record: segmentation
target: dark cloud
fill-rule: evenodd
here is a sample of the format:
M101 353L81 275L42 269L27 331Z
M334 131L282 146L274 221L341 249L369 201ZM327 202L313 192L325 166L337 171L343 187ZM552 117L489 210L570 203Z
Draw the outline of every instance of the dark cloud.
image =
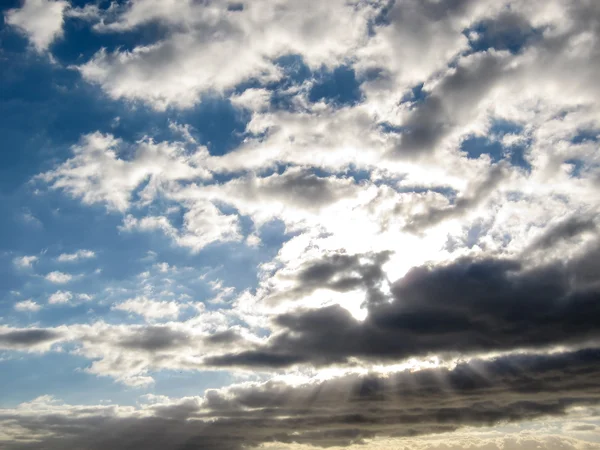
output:
M296 287L270 296L269 300L275 302L284 299L295 299L309 294L319 289L327 289L337 292L348 292L360 288L365 288L368 294L367 301L371 303L381 301L383 297L380 290L381 283L387 279L381 266L388 260L392 252L380 252L378 253L352 254L339 253L328 255L319 260L309 261L302 266L299 271L291 276L296 283Z
M449 432L467 426L489 426L504 422L514 422L552 415L564 415L572 406L596 405L600 397L600 349L587 349L582 351L548 355L514 355L492 360L476 360L451 368L440 368L383 375L352 375L298 386L272 381L262 384L242 384L223 390L208 390L203 400L186 399L168 406L153 406L154 417L118 417L111 409L74 411L66 415L55 413L31 415L8 411L0 412L0 423L8 421L23 427L22 439L47 432L53 433L34 443L15 440L2 448L9 450L76 448L83 450L98 450L107 448L122 450L135 448L181 450L195 449L234 450L269 442L302 443L323 447L352 445L376 436L404 437Z
M143 328L135 333L120 340L118 345L125 348L137 350L143 350L151 352L165 350L169 350L189 344L190 340L189 336L185 333L168 328L170 327L153 326Z
M206 342L210 344L231 344L243 338L235 331L230 329L225 331L216 333L206 338Z
M574 260L525 270L518 261L497 259L478 260L464 259L442 266L424 266L413 269L392 287L393 301L368 303L368 317L363 321L358 321L343 307L336 305L318 309L295 311L278 316L273 320L277 330L265 345L238 354L234 353L208 358L206 364L218 366L282 367L304 362L320 365L346 362L355 357L370 361L400 361L406 358L434 354L465 354L523 348L540 348L556 345L580 345L600 337L600 292L598 288L600 247L596 246Z
M0 331L0 348L5 347L3 348L25 349L29 348L52 341L56 341L60 339L61 335L60 333L50 330L40 329L35 329L24 329L5 332Z
M593 218L586 217L572 216L550 227L537 239L533 241L528 250L546 249L551 247L562 241L568 240L587 232L596 230L597 226Z
M414 157L434 152L441 140L451 133L472 111L476 105L499 79L502 75L505 68L504 58L500 55L492 53L482 53L473 56L465 62L456 66L435 88L423 101L416 104L405 121L401 125L401 134L399 144L394 150L394 157Z
M535 29L524 15L509 10L505 10L497 16L493 18L484 20L473 27L470 31L475 31L477 35L471 42L471 47L476 51L483 51L493 48L497 50L508 50L514 53L519 52L540 34L540 31Z
M292 168L287 170L281 175L277 174L262 178L251 178L244 180L240 183L236 181L231 183L240 187L240 195L249 198L270 198L282 200L291 205L295 205L309 209L318 209L323 206L330 204L342 198L355 195L355 186L350 180L332 177L320 177L308 170Z

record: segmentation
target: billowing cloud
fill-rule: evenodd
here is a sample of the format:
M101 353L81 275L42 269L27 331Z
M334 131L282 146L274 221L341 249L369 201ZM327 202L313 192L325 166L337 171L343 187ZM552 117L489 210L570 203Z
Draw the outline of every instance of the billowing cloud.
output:
M282 75L275 62L278 57L288 54L301 54L313 68L323 64L331 66L341 62L365 39L369 19L374 15L374 9L366 2L353 2L353 6L337 0L324 4L317 2L264 1L245 3L241 9L232 8L226 3L197 4L189 1L166 7L152 0L133 3L114 21L101 27L102 32L120 33L141 27L148 23L159 22L169 30L165 38L146 46L137 46L133 50L109 52L101 50L89 61L78 68L83 76L90 81L100 84L111 97L143 100L159 110L169 106L188 107L199 101L203 92L228 90L250 78L266 82L280 79ZM229 57L233 51L238 55L235 59Z

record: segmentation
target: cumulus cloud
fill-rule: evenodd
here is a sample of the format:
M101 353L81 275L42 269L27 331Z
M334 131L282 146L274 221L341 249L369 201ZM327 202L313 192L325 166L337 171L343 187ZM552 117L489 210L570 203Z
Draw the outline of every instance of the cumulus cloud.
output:
M85 78L100 85L111 97L143 100L159 110L168 106L189 107L199 101L203 92L228 90L248 79L267 81L279 79L283 76L273 60L286 54L302 54L311 67L318 67L322 64L333 65L344 60L365 39L369 18L374 15L373 8L367 2L353 2L351 6L339 0L326 3L316 2L264 1L245 3L241 9L232 8L226 3L199 4L192 2L164 5L153 0L144 0L130 5L116 20L101 27L104 32L126 32L157 20L169 30L166 37L149 45L135 47L132 51L99 52L79 69ZM231 52L236 52L236 59L230 58Z
M5 15L6 22L22 31L29 39L37 51L40 52L47 50L54 40L62 36L63 28L64 14L70 4L66 1L56 0L25 0L21 8L8 10Z
M49 296L48 302L50 304L62 304L69 303L70 299L71 301L73 297L73 295L71 292L67 291L58 291Z
M52 283L57 284L64 284L70 282L73 277L72 275L58 271L52 271L45 276L45 279Z

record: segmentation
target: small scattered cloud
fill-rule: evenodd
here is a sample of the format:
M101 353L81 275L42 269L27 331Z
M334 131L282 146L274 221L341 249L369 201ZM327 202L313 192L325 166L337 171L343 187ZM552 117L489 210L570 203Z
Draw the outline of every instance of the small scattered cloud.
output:
M57 284L63 284L67 283L72 280L73 276L69 274L58 271L54 271L49 273L45 276L45 279L52 283Z
M186 308L187 305L171 301L162 301L152 300L142 296L123 302L112 307L113 310L119 310L139 315L150 321L155 321L173 319L177 319L181 313L182 309Z
M58 291L49 296L48 302L50 304L64 304L68 303L73 299L73 295L71 292L67 291Z
M16 267L22 269L27 269L32 267L34 263L35 263L39 260L39 256L24 256L20 257L14 258L13 262Z
M30 299L29 299L27 300L26 300L15 303L14 308L16 311L23 312L35 312L39 311L42 307L37 303Z
M88 250L82 250L77 251L73 253L64 253L58 256L57 260L60 262L74 262L79 260L95 258L96 256L95 252Z

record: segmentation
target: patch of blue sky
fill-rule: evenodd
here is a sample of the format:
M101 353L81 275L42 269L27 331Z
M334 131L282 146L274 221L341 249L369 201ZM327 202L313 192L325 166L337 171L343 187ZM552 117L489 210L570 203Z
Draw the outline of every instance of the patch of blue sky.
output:
M84 370L91 365L91 360L73 353L75 346L71 344L62 344L63 352L51 352L40 355L8 351L0 352L0 408L10 408L51 392L54 397L68 404L89 405L116 403L122 405L133 406L144 400L143 395L147 394L180 397L193 395L202 396L206 389L218 388L235 381L231 373L224 371L173 370L151 371L147 374L154 379L154 383L143 386L131 387L118 382L111 378L88 373ZM15 378L14 373L22 374Z
M234 93L240 93L249 88L265 88L271 92L270 104L273 109L292 110L297 107L292 101L299 93L305 93L309 101L313 103L323 101L339 107L358 104L362 99L360 87L363 80L359 79L354 69L349 65L341 65L332 69L324 67L313 70L304 62L302 56L294 54L288 54L274 60L282 75L279 80L262 85L256 80L243 83L235 88Z
M5 408L15 407L19 404L50 393L55 397L71 404L95 405L111 401L126 405L134 405L143 391L119 384L109 377L99 377L82 369L90 365L90 361L83 357L73 354L69 351L63 352L52 352L40 355L17 352L0 352L0 407ZM64 345L68 350L73 347Z
M571 139L571 143L576 144L580 144L588 142L598 142L600 139L600 130L594 129L589 129L585 130L578 130L577 134Z
M485 20L477 23L462 32L468 38L470 48L469 52L477 52L486 51L491 49L508 51L513 54L516 54L542 37L544 29L532 27L531 25L519 16L507 12L495 20Z
M90 60L101 48L109 53L117 50L122 51L130 51L137 47L152 45L166 38L170 32L168 27L157 21L141 24L132 29L115 32L105 32L94 30L89 22L76 17L66 16L63 25L63 37L54 41L50 48L55 59L64 65L81 64ZM110 6L110 2L100 2L99 8L106 9ZM80 2L82 7L90 2Z
M181 111L172 111L168 118L178 123L192 126L191 134L197 139L199 143L207 146L211 155L223 155L239 146L246 136L246 127L251 118L251 114L247 111L234 107L229 99L216 95L207 95L202 97L200 103L193 108Z
M419 83L411 88L401 99L400 104L405 104L416 105L422 102L428 97L429 93L423 89L425 83Z
M225 371L193 371L171 370L164 370L156 372L150 372L149 374L156 382L152 385L138 391L143 394L150 393L154 395L163 395L176 398L193 395L198 396L203 395L206 389L215 389L232 383L236 381L231 372Z
M308 98L312 102L324 101L328 103L332 103L338 106L346 106L358 104L362 99L362 94L360 88L360 83L357 77L354 69L345 65L343 65L335 68L331 71L323 69L315 74L315 81L308 94Z
M585 167L585 161L580 159L572 158L574 159L571 159L565 160L565 164L567 164L571 166L570 175L571 177L576 178L580 178L582 175L584 171Z
M531 166L526 158L527 148L529 144L529 139L524 139L522 143L506 146L503 144L502 140L505 136L510 134L519 135L523 133L523 127L514 123L501 120L494 120L486 136L480 136L472 135L463 140L461 144L461 151L465 152L467 157L471 159L476 159L486 154L492 162L498 162L502 160L507 160L514 166L519 167L527 171L531 171Z

